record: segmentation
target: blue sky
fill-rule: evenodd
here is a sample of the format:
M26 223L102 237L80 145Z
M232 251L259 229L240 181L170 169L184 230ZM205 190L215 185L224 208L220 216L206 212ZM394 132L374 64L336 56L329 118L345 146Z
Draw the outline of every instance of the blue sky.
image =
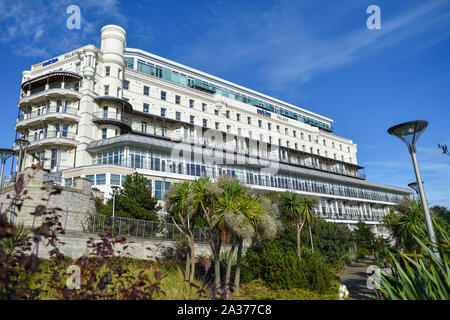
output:
M358 162L364 166L368 180L405 187L415 179L410 157L406 147L401 141L387 134L386 130L391 126L402 122L420 119L429 121L429 126L418 144L418 157L428 199L431 205L444 205L450 207L450 156L438 151L437 144L450 144L450 1L367 1L359 0L325 1L321 0L297 1L202 1L150 1L146 2L105 0L101 1L43 1L1 0L0 5L0 64L3 75L0 79L3 112L0 121L1 147L8 147L12 145L22 71L34 64L90 43L99 46L101 26L111 23L120 25L127 30L127 46L145 50L272 96L334 119L335 134L352 139L358 146ZM381 10L381 30L369 30L366 26L367 6L377 4ZM80 30L68 30L66 8L73 4L80 6L82 17Z

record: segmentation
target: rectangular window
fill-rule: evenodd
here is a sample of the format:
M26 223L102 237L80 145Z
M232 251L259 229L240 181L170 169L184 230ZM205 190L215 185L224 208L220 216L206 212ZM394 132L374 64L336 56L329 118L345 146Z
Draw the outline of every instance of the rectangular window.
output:
M296 130L293 130L293 137L294 137L298 136L296 134Z
M239 121L240 121L240 115L238 112L236 115L236 120Z
M219 114L219 110L215 109L214 112L214 113L217 117Z
M164 100L165 102L166 98L167 93L165 91L161 91L161 100Z
M194 108L194 100L193 99L189 99L189 106L190 108Z
M106 174L96 174L96 184L99 185L105 185L106 183Z
M219 130L219 124L220 126L219 122L215 122L215 129L218 130Z
M111 174L110 180L110 184L113 185L120 185L120 175L116 174Z
M141 132L146 133L147 131L147 124L146 122L142 122L141 125Z
M149 105L145 103L143 105L143 112L148 113L149 111Z
M125 90L129 90L129 81L124 80L123 83L123 89Z
M109 85L105 85L104 88L104 95L107 96L109 95Z
M205 112L207 111L207 104L206 103L202 103L202 111Z
M108 129L104 128L102 130L102 139L106 139L107 137L107 130Z
M268 130L271 130L272 128L271 123L268 123Z
M68 124L63 124L62 135L62 137L67 137L68 135L68 128L69 128Z
M251 117L247 117L247 122L250 126L251 122Z
M95 185L95 176L93 175L86 175L85 178L91 181L91 185Z
M231 126L229 125L227 125L227 133L230 133L231 129Z
M226 118L230 118L230 111L228 110L226 110Z
M176 95L175 98L175 102L176 104L180 104L181 98L179 95Z
M157 180L155 180L155 197L159 200L163 200L165 192L169 189L170 185L170 182L166 182Z
M161 135L164 137L168 136L167 135L167 127L163 126L161 128Z
M52 149L51 152L51 169L55 168L56 167L57 159L57 149Z
M110 76L110 68L111 67L107 66L105 68L105 76Z
M181 112L176 111L176 120L180 121L181 119Z
M149 96L149 87L145 86L143 88L143 94L147 96Z
M103 118L108 118L108 107L106 106L104 107L103 108Z
M161 108L161 117L165 118L166 116L166 109L165 108Z
M260 127L261 129L262 125L262 120L258 120L258 127Z
M203 127L206 128L207 128L207 119L203 119Z
M195 116L192 116L191 114L190 119L190 123L193 124L194 124Z

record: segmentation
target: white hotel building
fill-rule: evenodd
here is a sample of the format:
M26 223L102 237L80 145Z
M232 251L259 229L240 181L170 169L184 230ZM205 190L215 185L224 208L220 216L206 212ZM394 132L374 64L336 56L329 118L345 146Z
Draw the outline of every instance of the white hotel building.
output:
M114 25L107 25L101 29L101 48L88 45L37 64L23 72L18 117L15 127L18 137L29 140L24 161L25 167L40 158L44 168L50 169L66 185L71 185L74 177L85 177L91 179L92 185L109 195L112 186L119 185L126 175L136 171L150 179L156 196L161 199L171 183L208 176L214 179L225 173L236 177L258 192L287 190L320 197L319 215L330 221L354 224L361 220L373 225L376 231L379 219L389 212L390 208L412 192L407 189L367 181L356 159L357 146L351 140L333 134L333 120L301 108L139 49L126 48L126 30ZM215 162L201 155L214 148ZM174 150L185 150L181 157L174 156Z

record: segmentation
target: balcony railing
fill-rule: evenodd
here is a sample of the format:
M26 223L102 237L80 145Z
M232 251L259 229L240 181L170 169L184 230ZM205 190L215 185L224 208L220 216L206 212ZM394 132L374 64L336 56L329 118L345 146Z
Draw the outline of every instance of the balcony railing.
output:
M79 87L72 84L66 83L64 89L60 83L58 84L49 84L48 88L44 85L34 88L27 93L23 93L19 101L19 104L30 102L32 100L40 97L54 94L57 95L70 95L76 98L82 97L79 91Z
M17 122L35 118L38 117L42 117L44 118L53 115L77 115L77 109L72 107L60 106L52 106L52 107L40 109L33 111L29 113L23 113L19 116Z
M316 213L318 216L324 219L343 220L365 221L379 221L384 218L384 214L377 214L377 213L369 215L368 214L364 215L357 214L353 213L333 213L329 211L325 212L321 212L320 214Z
M92 121L99 124L111 124L119 126L124 132L128 132L131 131L132 121L131 119L125 116L120 113L106 112L97 112L93 114L93 118Z

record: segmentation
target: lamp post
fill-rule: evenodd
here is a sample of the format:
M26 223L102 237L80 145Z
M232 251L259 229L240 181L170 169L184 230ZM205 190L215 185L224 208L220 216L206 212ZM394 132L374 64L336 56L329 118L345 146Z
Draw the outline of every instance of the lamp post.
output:
M16 139L15 142L15 146L16 144L19 148L19 165L16 175L16 181L17 183L19 173L21 173L22 167L22 151L26 149L26 148L30 143L28 140L24 139Z
M419 192L419 191L418 187L417 182L411 182L413 183L409 183L408 186L416 192L417 197L420 197Z
M113 209L112 213L113 221L113 230L114 232L114 228L115 212L115 195L119 187L117 186L111 186L113 197Z
M437 243L432 221L427 202L420 172L416 155L416 144L419 139L428 125L428 121L418 120L416 121L406 122L392 127L388 129L388 133L397 137L407 144L412 160L416 177L416 185L418 189L418 194L420 197L425 218L426 225L430 241L436 245ZM439 253L436 250L436 252L439 257Z
M4 167L7 159L13 155L14 151L10 149L6 149L0 148L0 158L1 162L0 185L0 195L3 188L3 183Z

